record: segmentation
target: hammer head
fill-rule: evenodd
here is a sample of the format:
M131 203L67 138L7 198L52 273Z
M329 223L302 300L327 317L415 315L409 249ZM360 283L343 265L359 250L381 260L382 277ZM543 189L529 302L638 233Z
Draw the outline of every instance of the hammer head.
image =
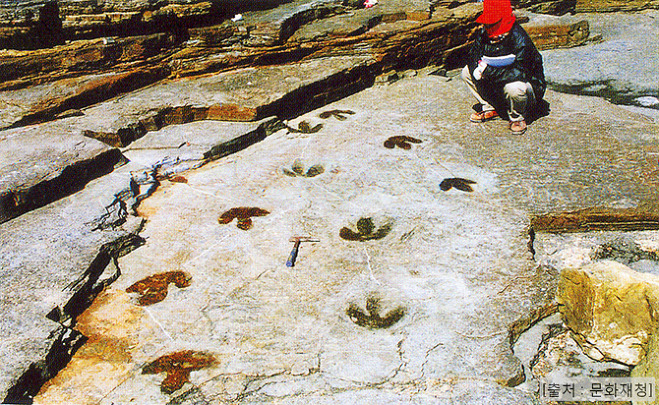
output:
M306 236L294 236L296 237L291 237L290 242L319 242L319 239L314 238Z

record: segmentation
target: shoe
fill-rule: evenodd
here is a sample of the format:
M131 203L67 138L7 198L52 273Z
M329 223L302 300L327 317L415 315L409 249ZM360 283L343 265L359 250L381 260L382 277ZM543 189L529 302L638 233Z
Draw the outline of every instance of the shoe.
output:
M490 110L492 111L485 111L472 113L470 117L470 121L476 123L480 123L492 120L499 118L498 113L494 110Z
M512 132L513 135L521 135L525 133L527 128L527 123L523 120L519 121L510 122L509 127Z

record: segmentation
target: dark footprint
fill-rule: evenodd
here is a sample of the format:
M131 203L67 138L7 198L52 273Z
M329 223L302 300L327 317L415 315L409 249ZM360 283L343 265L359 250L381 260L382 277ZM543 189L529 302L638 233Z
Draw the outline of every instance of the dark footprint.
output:
M321 165L314 165L309 168L305 174L304 171L304 167L300 161L296 160L292 165L291 170L284 168L282 170L285 175L292 177L296 177L298 176L311 178L319 175L324 172L324 167Z
M442 181L439 186L442 191L447 191L451 189L451 188L455 188L461 191L466 192L473 192L473 188L469 184L476 184L476 182L471 180L460 178L447 178Z
M415 143L417 144L423 142L420 140L412 137L404 136L396 136L388 138L384 143L385 148L393 149L397 146L403 149L407 150L411 149L410 143Z
M313 127L310 126L308 122L304 121L303 121L298 124L298 129L293 128L287 125L286 126L287 130L288 128L289 133L303 133L307 134L319 132L318 131L323 128L323 124L319 124Z
M237 207L229 210L225 212L217 219L220 224L227 224L233 221L235 217L237 220L237 226L239 229L246 230L250 229L252 226L252 221L251 217L260 216L264 216L270 213L269 211L256 207Z
M345 312L353 322L359 326L370 328L388 328L400 320L405 314L405 310L402 306L388 312L385 316L380 316L380 299L372 296L367 298L366 305L366 310L367 314L355 304L350 304L349 308Z
M343 239L353 241L360 241L375 240L383 238L391 231L392 224L388 223L376 230L372 218L360 218L357 223L357 233L347 227L343 227L340 231L339 236Z
M319 116L320 118L325 119L329 118L333 116L337 119L343 121L347 119L348 118L343 115L346 114L355 114L355 112L350 110L331 110L320 113Z
M189 382L190 372L211 366L216 363L216 359L211 355L205 353L186 350L159 357L159 358L143 367L142 374L153 374L166 373L166 377L161 384L161 390L163 393L170 394L183 387L186 382Z
M139 305L145 306L160 302L166 298L168 291L168 287L171 282L179 288L183 288L188 287L191 283L191 277L181 271L172 271L167 273L156 274L145 278L135 283L125 290L129 293L136 293L140 294L138 301Z

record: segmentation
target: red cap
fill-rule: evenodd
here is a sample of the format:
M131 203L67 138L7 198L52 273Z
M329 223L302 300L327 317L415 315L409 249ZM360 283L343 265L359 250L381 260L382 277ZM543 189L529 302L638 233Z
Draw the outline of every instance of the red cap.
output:
M476 22L489 25L494 24L498 22L511 16L512 14L512 9L511 5L510 0L484 0L483 7L483 12L476 20Z

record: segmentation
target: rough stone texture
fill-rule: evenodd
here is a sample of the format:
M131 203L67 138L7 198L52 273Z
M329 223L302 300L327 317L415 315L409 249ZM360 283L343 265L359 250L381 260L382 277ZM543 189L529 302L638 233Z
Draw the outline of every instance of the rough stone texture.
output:
M121 155L117 150L95 140L87 138L72 131L74 117L36 128L23 128L0 132L0 208L0 222L4 222L25 212L42 206L81 189L89 181L113 170L115 165L121 161Z
M370 89L287 122L292 129L305 120L309 126L324 125L317 133L296 133L285 129L246 150L184 174L187 182L166 184L138 208L148 222L142 234L149 242L118 261L124 274L105 292L99 306L87 312L79 330L99 330L95 338L125 356L94 354L100 346L75 359L37 397L36 404L74 399L80 403L137 401L157 403L201 401L255 403L340 402L348 397L365 404L383 401L445 403L533 403L532 395L507 386L521 384L525 375L510 346L527 327L553 311L554 271L534 263L527 246L530 215L556 209L576 209L594 205L609 206L651 204L657 200L651 189L629 168L651 168L644 154L656 146L657 138L648 136L652 123L600 100L548 92L553 114L534 122L524 137L511 137L502 121L473 126L465 120L471 101L463 84L436 76L421 76ZM218 364L190 373L190 382L170 395L160 391L164 375L141 374L142 367L160 357L186 349L213 354ZM125 291L138 280L169 271L183 271L190 276L190 285L180 289L170 285L165 300L140 308L137 295ZM234 207L259 207L270 214L254 218L249 231L217 221L222 213ZM339 237L341 227L368 231L363 218L371 217L376 231L389 223L392 229L380 239L352 242ZM405 314L389 328L365 328L355 323L348 313L384 319L401 310ZM284 266L293 244L287 240L296 234L319 237L320 243L303 243L294 268ZM316 177L288 177L296 158L306 167L323 164L324 172ZM473 192L439 189L442 179L459 177L473 180ZM422 140L407 150L385 148L383 142L397 134ZM615 148L587 148L574 140L572 126L578 125L588 145L609 145L614 138L629 140ZM321 112L334 109L355 111L344 120L318 117ZM608 113L592 115L594 105ZM617 124L635 122L634 130ZM595 170L589 170L588 162L597 162Z
M659 378L659 372L658 368L659 362L659 345L656 330L650 337L646 351L647 351L646 355L631 372L632 377L641 377ZM659 404L659 399L655 399L651 404Z
M568 327L575 333L575 337L589 356L598 360L614 360L630 365L636 365L647 353L648 339L657 329L657 323L659 291L659 276L635 272L624 265L613 261L602 261L593 263L578 269L562 271L558 295L559 308Z
M630 375L631 367L614 362L595 361L584 354L582 349L572 337L570 331L561 320L560 314L557 313L540 321L521 335L519 339L514 346L514 353L522 362L525 368L526 381L518 388L529 392L538 392L540 382L551 381L564 381L577 378L606 377L622 377ZM556 405L553 401L547 401L552 405Z
M655 0L576 0L575 11L580 13L587 12L605 12L628 11L636 11L650 9L659 9L659 1Z
M367 57L337 57L309 61L305 63L256 69L250 68L199 78L172 80L161 83L85 110L85 116L79 119L79 126L86 135L116 146L126 146L146 133L173 124L179 124L202 120L252 121L275 115L282 117L291 116L296 111L304 111L363 89L372 83L375 74L369 72L369 67L374 61Z
M418 68L431 64L454 65L464 56L463 46L474 26L473 20L482 7L477 4L430 5L423 1L385 2L371 9L351 9L329 0L317 2L295 1L270 10L246 12L243 21L187 27L184 33L164 33L136 36L139 30L130 32L130 37L105 37L101 39L75 41L52 48L29 51L7 50L0 52L0 70L3 81L4 104L10 107L10 114L3 120L12 125L22 125L54 118L70 109L78 109L148 84L167 76L178 77L229 70L249 66L259 66L344 55L359 55L377 60L380 70ZM529 28L531 34L544 47L571 46L583 42L588 33L583 24L554 22L538 19ZM44 94L51 87L64 94Z
M638 272L647 273L659 276L659 231L635 231L627 232L603 231L594 231L596 232L551 234L547 233L535 233L533 240L534 257L540 264L552 267L559 270L579 268L599 260L613 260L623 264Z
M245 2L236 0L166 1L143 0L125 1L99 1L61 0L57 1L35 0L4 0L0 5L0 48L31 49L61 44L66 40L107 36L122 36L158 32L179 32L187 27L215 22L244 11L265 8L271 8L288 2L290 0L252 0Z
M240 124L214 121L201 121L187 125L175 125L151 132L121 151L123 155L133 163L141 165L147 170L155 169L159 178L171 178L180 172L201 166L209 161L217 159L236 152L264 139L283 125L278 119L269 118L258 122Z
M171 125L203 120L253 121L274 115L284 117L321 105L369 86L369 58L344 57L318 60L298 65L243 70L202 78L165 82L83 110L80 115L36 126L8 130L0 133L0 150L4 150L0 164L0 221L5 221L32 209L37 208L79 189L87 182L111 171L121 158L117 150L105 145L124 146L147 133ZM209 158L218 157L220 152L213 152L205 147L215 146L214 138L203 141L203 146L189 162L191 167ZM265 136L265 130L253 136L259 139ZM252 143L246 136L245 145Z
M84 115L79 109L122 93L128 92L162 79L167 75L165 69L137 69L132 71L87 76L62 80L15 90L9 90L0 93L0 106L3 110L3 115L0 119L0 129L23 126L50 120L67 115Z
M563 49L548 50L542 52L547 80L551 88L572 93L597 95L619 104L643 105L638 98L646 96L659 97L659 84L653 66L659 65L659 58L655 42L647 39L659 37L659 11L648 10L642 13L582 14L568 18L562 17L566 21L583 19L588 20L591 36L601 36L601 41L569 50ZM648 107L659 109L659 102Z
M166 34L155 34L148 36L136 36L128 38L111 38L75 41L68 44L34 51L0 50L0 77L2 81L1 90L12 90L40 84L46 82L98 73L108 70L115 73L120 73L126 70L134 70L136 66L147 64L153 62L152 66L144 70L152 72L162 71L163 67L158 65L158 61L168 54L167 51L177 43L175 38Z
M0 284L6 297L16 292L11 283L43 286L41 269L67 265L46 293L40 295L23 319L35 334L20 334L1 348L4 353L26 353L9 364L3 386L11 398L28 399L67 359L85 335L90 341L42 392L37 403L109 403L113 402L186 403L238 401L242 403L431 403L534 404L533 393L512 387L524 381L522 365L511 346L531 324L555 311L554 293L557 274L553 267L532 260L541 236L530 232L531 219L549 212L630 209L649 215L657 212L657 129L654 121L594 98L547 93L552 114L533 123L524 137L512 137L501 121L472 126L465 121L472 103L462 83L440 76L411 78L417 71L387 73L386 79L407 78L389 86L375 88L294 119L298 114L369 85L373 77L385 68L447 62L451 53L459 55L481 5L473 3L449 9L431 8L431 14L388 11L372 21L354 12L361 28L332 37L339 24L318 27L319 36L305 24L288 37L296 17L274 26L289 40L273 47L225 48L249 39L238 23L199 28L178 54L144 60L140 43L125 57L90 52L88 65L72 57L76 71L52 69L60 79L121 60L140 68L166 59L171 73L184 75L338 55L335 82L320 74L306 84L271 82L283 92L269 99L265 87L253 93L271 102L262 117L274 112L289 120L284 130L262 139L281 124L278 119L252 123L186 122L243 113L239 108L212 110L210 101L241 95L253 77L287 77L288 67L249 69L221 76L172 80L156 85L169 92L159 99L147 89L83 110L84 115L32 127L27 132L57 127L75 138L89 122L115 136L136 121L141 138L123 151L132 165L113 171L122 181L110 187L107 175L74 195L3 224L28 242L3 245L1 260L20 256L9 282ZM592 260L624 256L634 265L654 271L656 260L644 246L628 248L625 241L594 246ZM138 209L150 222L128 247L147 241L145 246L123 258L123 232L134 232L125 222L132 206L150 194L160 181L164 187ZM161 301L144 307L131 288L137 282L164 278L183 273L190 283L169 284ZM192 371L150 374L157 360L177 358L182 353L218 360L213 366ZM295 268L283 265L293 246L288 237L299 232L319 234L321 243L302 243ZM232 209L265 213L225 224L221 215ZM75 293L60 290L63 279L88 274ZM115 279L121 269L122 274L85 314L78 315L98 291ZM421 140L405 149L385 147L392 138ZM192 91L200 84L224 92L207 98ZM142 121L139 99L154 107L157 113ZM197 166L258 141L263 142L201 168ZM16 90L32 82L19 76L4 88ZM439 186L448 178L470 186L445 190ZM349 109L356 114L333 114L321 119L320 112ZM346 54L356 54L363 65L354 70ZM308 62L303 82L323 59ZM16 317L5 317L13 335ZM181 37L173 34L171 44L183 44ZM48 64L41 57L32 72ZM359 236L348 241L344 228ZM70 214L81 209L89 219ZM110 37L97 45L115 45Z
M82 191L0 225L1 234L0 264L3 270L0 286L3 314L12 314L4 317L1 326L4 335L12 338L4 340L0 351L12 360L4 363L0 376L0 395L11 403L25 400L36 394L41 384L54 376L86 338L94 338L93 334L82 334L70 328L78 316L101 290L117 278L121 271L116 265L116 258L144 242L136 234L141 228L141 220L130 214L133 207L154 190L158 180L182 181L171 175L194 166L185 157L191 155L196 166L246 147L264 138L272 131L273 119L255 123L235 125L227 131L227 124L216 122L198 123L214 135L198 139L188 135L186 148L161 148L164 134L155 132L138 144L138 150L125 152L135 161L89 183ZM102 341L103 353L109 353Z
M576 1L577 0L518 0L513 0L512 3L517 8L522 8L535 13L554 15L563 15L567 13L575 11Z
M589 39L589 26L588 21L582 20L575 22L567 22L560 18L555 17L543 16L536 14L523 14L531 17L529 22L522 24L523 27L532 39L536 47L540 50L571 47L582 45Z
M19 221L10 221L0 225L0 291L2 320L0 326L4 337L0 349L4 359L0 373L0 398L9 403L19 403L35 395L40 384L55 375L82 342L80 333L70 329L71 321L86 307L85 303L118 276L118 270L111 265L111 261L140 243L135 235L141 223L139 219L128 220L121 212L121 203L116 196L126 190L130 191L130 166L93 182L82 191L45 207L23 215Z

